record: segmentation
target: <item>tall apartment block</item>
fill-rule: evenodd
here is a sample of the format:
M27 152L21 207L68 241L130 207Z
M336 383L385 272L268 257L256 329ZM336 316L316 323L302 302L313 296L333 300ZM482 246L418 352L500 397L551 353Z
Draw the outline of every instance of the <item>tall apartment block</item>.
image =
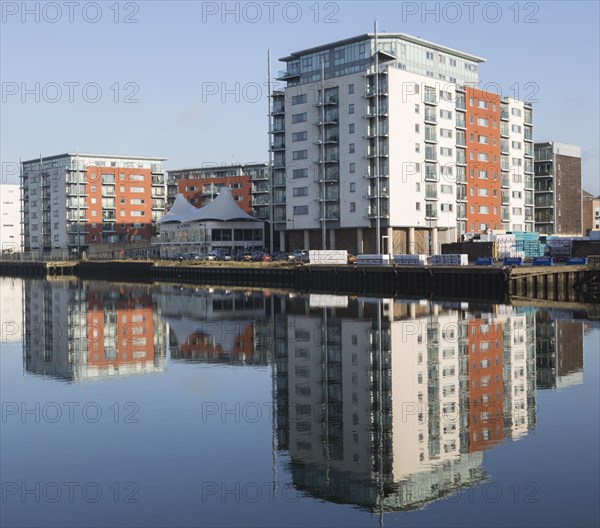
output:
M168 171L167 184L167 208L173 206L176 194L183 194L188 201L197 207L205 206L216 197L223 186L227 186L232 189L232 193L239 206L247 212L261 219L268 219L269 214L268 207L268 163L254 163L253 164L213 165L204 167L174 170Z
M541 234L582 235L582 194L581 171L581 151L579 146L550 141L535 143L535 229Z
M0 252L21 252L22 246L20 216L20 189L18 184L0 184Z
M150 241L153 234L155 222L164 215L166 191L163 164L165 158L67 153L22 162L21 174L24 251L49 251L57 248L80 252L86 249L90 244Z
M297 52L281 59L288 67L278 75L287 85L272 94L271 130L273 159L273 221L280 248L344 248L357 253L382 252L407 253L437 251L441 242L455 241L462 233L490 229L533 231L533 115L531 104L474 88L479 81L479 67L483 58L403 34L367 34Z

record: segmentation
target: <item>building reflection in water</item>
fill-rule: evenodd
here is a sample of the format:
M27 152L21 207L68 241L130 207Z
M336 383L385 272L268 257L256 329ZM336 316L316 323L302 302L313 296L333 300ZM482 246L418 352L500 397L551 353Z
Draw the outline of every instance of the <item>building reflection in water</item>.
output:
M155 291L154 300L160 307L162 316L169 325L170 347L170 355L172 359L196 362L260 365L265 366L270 364L272 355L270 334L271 326L265 316L265 296L260 292L251 292L207 289L184 288L161 285Z
M583 383L583 346L584 326L580 321L572 320L569 313L546 311L538 311L536 315L536 346L537 384L538 388L551 389L559 389Z
M70 380L164 371L168 332L172 360L272 367L274 455L288 453L293 486L320 499L356 505L372 511L412 510L488 479L483 468L484 452L506 439L523 439L536 424L536 388L558 388L583 381L583 323L537 309L365 298L330 295L276 295L265 292L171 286L116 286L105 282L25 281L25 370Z
M30 280L24 282L24 359L26 372L75 381L81 381L118 376L138 375L166 371L166 326L152 300L152 289L148 286L122 286L104 282L85 282L70 280L54 280L46 281Z
M343 308L311 308L309 300L300 299L291 302L276 318L275 331L277 406L277 429L279 448L290 452L293 483L301 490L325 500L359 505L372 510L411 509L484 480L483 452L506 438L519 439L535 426L535 313L502 306L503 312L485 313L427 303L408 304L391 300L359 300Z

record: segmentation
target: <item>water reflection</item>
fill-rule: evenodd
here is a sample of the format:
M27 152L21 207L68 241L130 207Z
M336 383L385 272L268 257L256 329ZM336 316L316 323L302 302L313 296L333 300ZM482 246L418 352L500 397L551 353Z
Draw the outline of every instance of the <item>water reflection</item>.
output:
M25 312L24 361L27 372L71 380L165 371L167 348L171 359L185 367L187 362L271 367L275 415L273 426L277 452L289 454L289 470L294 487L322 500L355 505L372 511L411 510L489 479L483 467L485 452L503 441L523 439L536 425L536 388L559 388L583 382L583 323L530 308L407 301L327 295L299 295L172 286L117 286L100 282L58 281L26 281L24 288Z
M152 299L152 289L148 286L122 286L101 282L85 282L64 280L38 281L24 281L24 363L27 372L72 381L84 381L109 377L135 375L162 372L166 369L166 325Z

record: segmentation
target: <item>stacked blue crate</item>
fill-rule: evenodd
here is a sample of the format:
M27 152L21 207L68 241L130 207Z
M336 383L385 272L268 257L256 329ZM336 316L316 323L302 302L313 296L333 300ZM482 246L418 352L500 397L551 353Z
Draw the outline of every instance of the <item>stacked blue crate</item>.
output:
M525 258L533 258L544 255L544 247L539 241L539 233L533 232L515 231L511 233L515 236L516 246L516 250L524 253Z

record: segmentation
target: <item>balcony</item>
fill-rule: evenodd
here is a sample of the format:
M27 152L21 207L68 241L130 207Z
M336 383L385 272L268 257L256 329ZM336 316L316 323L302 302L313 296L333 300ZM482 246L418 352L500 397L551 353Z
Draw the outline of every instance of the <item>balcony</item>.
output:
M509 114L508 110L506 110L502 109L500 113L501 120L506 121L510 120L509 119Z
M425 215L426 219L437 219L438 217L438 215L437 210L430 209L426 209Z
M374 106L372 107L367 107L365 111L365 115L367 118L371 118L377 116L377 115L382 116L387 116L388 114L388 110L387 105L379 105L378 109L377 107L377 113Z
M426 112L424 117L424 121L427 123L437 123L437 118L435 113L431 112Z
M387 96L388 94L388 88L387 83L379 83L378 89L378 93L381 96ZM376 94L375 86L368 86L366 96L369 97L374 97Z
M384 157L388 158L388 149L386 148L380 148L376 154L375 149L369 149L366 156L367 158Z
M260 183L262 184L252 184L251 189L251 193L265 193L269 192L269 185L264 183Z
M263 205L268 205L269 201L269 197L268 196L263 194L264 195L257 196L253 196L252 199L252 206Z
M378 134L377 131L375 127L367 127L366 136L364 137L369 138L373 138L377 136L382 136L387 137L389 133L388 128L387 126L381 126L380 125L379 130Z
M370 206L367 212L366 217L371 219L374 218L389 218L389 211L384 208L380 208L380 213L378 216L377 212L377 208L375 207Z
M424 95L424 102L428 104L434 104L434 105L438 103L437 98L435 92L428 92L426 91Z
M288 69L284 70L280 70L278 73L277 79L280 80L288 80L300 76L300 65L293 67L288 67Z
M510 178L505 176L502 176L501 179L501 187L508 188L510 187Z
M456 127L466 129L466 120L464 114L458 113L456 115Z
M324 99L320 98L318 99L314 102L314 106L319 107L324 105L327 106L338 105L339 103L339 99L338 94L326 94Z
M324 201L338 201L339 199L339 190L337 187L334 189L328 189L326 188ZM323 197L322 193L319 193L319 197L315 200L319 201L323 201Z
M267 170L254 174L251 181L261 181L268 180L269 178L269 174Z
M387 198L389 197L389 193L387 188L383 187L379 189L379 193L377 193L377 189L373 187L373 188L369 187L366 193L366 197L371 199L376 198L379 196L381 198Z
M285 105L282 103L274 103L272 109L272 113L273 115L280 114L284 114L285 112Z
M271 144L271 151L285 150L285 141L278 141Z
M369 179L373 178L377 178L377 176L374 172L374 171L367 170L365 177ZM389 176L387 172L388 171L380 171L379 178L388 178Z
M425 133L425 141L428 142L437 142L437 135L434 130L433 132L426 130Z
M437 172L427 171L426 170L425 176L425 180L428 181L438 181L438 176Z

